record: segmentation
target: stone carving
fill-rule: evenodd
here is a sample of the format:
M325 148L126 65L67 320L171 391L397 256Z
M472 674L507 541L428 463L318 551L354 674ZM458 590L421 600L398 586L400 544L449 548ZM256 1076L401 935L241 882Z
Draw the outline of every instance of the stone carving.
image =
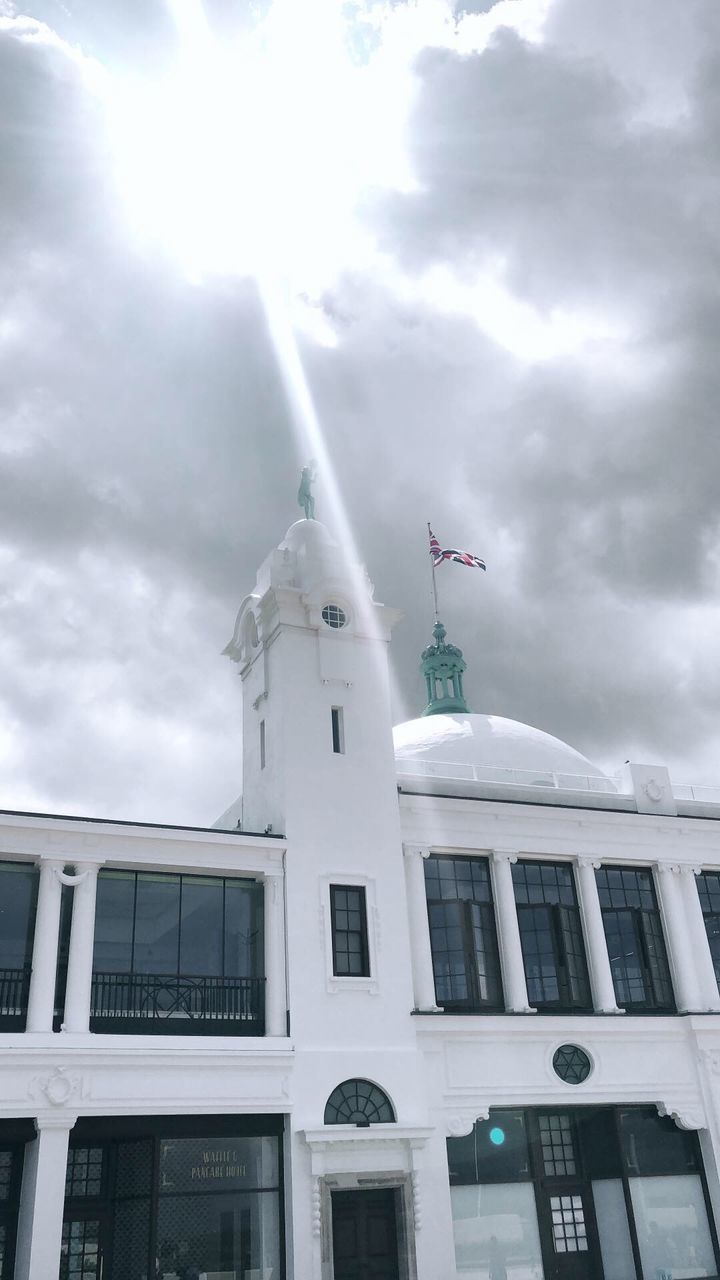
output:
M446 1119L446 1136L451 1137L462 1137L467 1136L471 1133L476 1120L485 1120L489 1118L489 1107L480 1107L472 1110L448 1115Z
M706 1127L706 1120L700 1108L684 1107L675 1109L672 1104L660 1103L656 1104L658 1113L661 1117L669 1116L681 1130L698 1130Z
M29 1097L36 1099L42 1095L50 1105L56 1107L66 1106L71 1100L79 1100L85 1096L85 1085L81 1076L69 1076L65 1067L57 1067L50 1075L43 1077L36 1077L31 1080L28 1090Z
M647 779L642 785L642 790L650 801L654 804L660 803L664 797L665 791L664 787L653 777Z
M418 1171L413 1171L411 1175L412 1206L413 1208L413 1222L416 1234L421 1230L422 1224L422 1208L420 1198L420 1177Z
M321 1196L320 1181L319 1177L314 1177L312 1187L312 1209L311 1213L312 1231L313 1236L318 1237L321 1235L321 1222L322 1218L321 1207Z

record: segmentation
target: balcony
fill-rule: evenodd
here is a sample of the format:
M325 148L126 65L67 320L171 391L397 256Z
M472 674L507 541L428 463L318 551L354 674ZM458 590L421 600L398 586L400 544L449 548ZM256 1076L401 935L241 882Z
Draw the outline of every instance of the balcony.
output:
M261 1036L265 1034L265 978L234 978L199 975L170 975L94 972L92 980L90 1031L99 1033L122 1034Z
M29 964L18 968L0 968L0 1032L24 1030L27 1012L31 969Z

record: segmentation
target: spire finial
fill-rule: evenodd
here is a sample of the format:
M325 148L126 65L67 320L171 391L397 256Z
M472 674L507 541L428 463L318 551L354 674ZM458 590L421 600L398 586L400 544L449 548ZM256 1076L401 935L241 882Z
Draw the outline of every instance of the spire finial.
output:
M312 458L307 465L302 468L300 484L298 492L298 504L305 509L305 519L315 519L315 500L312 491L312 487L316 479L316 461Z
M421 657L421 669L426 680L428 703L421 715L461 713L469 714L469 708L464 697L463 684L463 677L466 667L462 652L457 646L446 642L446 629L438 618L433 628L433 643L423 650Z

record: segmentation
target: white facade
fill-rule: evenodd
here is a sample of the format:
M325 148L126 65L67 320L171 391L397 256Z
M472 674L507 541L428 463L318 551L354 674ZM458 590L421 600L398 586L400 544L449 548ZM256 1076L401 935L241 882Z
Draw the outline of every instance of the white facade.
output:
M244 769L242 798L213 829L197 830L7 813L0 815L0 863L38 868L29 986L9 977L8 948L0 956L0 1056L0 1148L22 1149L19 1195L7 1197L5 1261L0 1280L54 1280L63 1274L140 1280L141 1268L120 1256L110 1171L83 1206L64 1192L69 1145L100 1151L132 1132L164 1135L214 1134L213 1160L223 1133L218 1117L243 1141L242 1117L282 1126L281 1233L247 1196L244 1245L228 1243L235 1211L228 1199L222 1247L233 1264L197 1263L154 1228L162 1189L148 1192L149 1274L175 1280L205 1275L230 1280L329 1280L361 1275L414 1280L595 1277L715 1275L708 1261L720 1210L720 997L697 883L702 873L720 872L720 796L675 794L666 769L633 765L613 781L565 744L526 726L484 716L431 716L399 728L394 756L389 709L387 647L397 614L374 602L367 580L316 521L300 521L263 565L227 648L242 676ZM665 1117L699 1138L692 1175L707 1193L709 1210L670 1205L681 1244L657 1266L663 1240L646 1238L653 1210L635 1205L613 1261L602 1218L610 1184L586 1181L599 1238L571 1262L515 1233L508 1210L479 1225L486 1185L477 1175L477 1213L451 1184L446 1139L470 1135L477 1120L513 1113L534 1133L537 1116L569 1114L574 1126L581 1108ZM183 971L181 936L176 971L163 960L160 981L138 939L153 911L140 912L140 887L182 885L182 894L222 895L223 926L233 938L233 880L261 907L264 1008L253 1024L254 973L232 977L235 1004L217 1004L222 975ZM428 919L425 868L469 865L480 866L490 888L476 916L499 959L500 1000L443 1008L442 983L464 982L455 960L442 961ZM610 911L599 893L599 868L649 871L671 977L673 1010L619 1008L618 959L608 941ZM518 866L570 868L570 887L582 955L575 994L542 1006L517 893ZM340 1191L392 1190L395 1239L374 1272L339 1256ZM337 1085L368 1080L388 1097L396 1119L368 1125L324 1123L326 1104ZM98 954L125 955L124 926L108 907L111 881L118 894L133 892L132 938L120 974L105 975ZM575 1085L558 1077L552 1059L560 1045L577 1045L591 1062L590 1075ZM683 1179L667 1167L665 1182L624 1173L627 1195L671 1194ZM82 1261L63 1218L100 1224ZM342 930L338 890L363 907L362 928ZM648 932L642 945L648 993L660 970ZM359 974L343 974L339 948L360 944ZM537 1154L527 1196L553 1195L537 1171ZM568 935L552 941L553 955L569 972ZM16 926L0 906L0 943ZM59 953L66 991L55 991ZM239 1174L226 1174L239 1197ZM562 920L550 903L547 920Z

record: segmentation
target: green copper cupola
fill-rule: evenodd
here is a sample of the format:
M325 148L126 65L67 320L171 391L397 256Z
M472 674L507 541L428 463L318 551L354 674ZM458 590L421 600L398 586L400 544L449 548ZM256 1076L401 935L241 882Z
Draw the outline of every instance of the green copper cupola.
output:
M428 701L422 715L445 714L457 712L469 713L469 708L465 700L463 689L463 674L467 668L460 648L446 641L446 630L441 622L437 621L433 629L434 642L423 650L421 657L421 669L426 680Z

